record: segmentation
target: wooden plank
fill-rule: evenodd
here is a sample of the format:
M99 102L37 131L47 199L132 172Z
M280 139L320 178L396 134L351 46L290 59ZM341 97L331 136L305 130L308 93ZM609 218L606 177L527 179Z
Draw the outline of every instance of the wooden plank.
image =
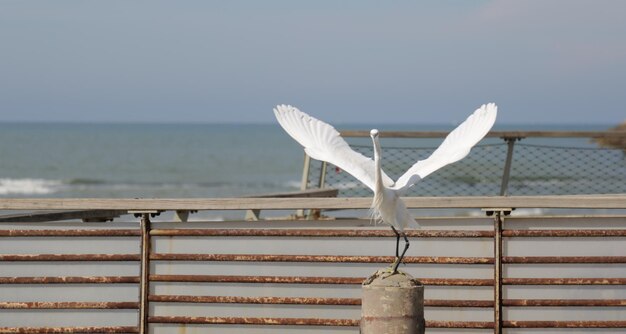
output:
M279 198L219 198L173 199L102 198L6 198L0 200L0 210L129 210L133 211L152 210L225 210L270 209L299 209L304 208L327 209L366 209L371 206L371 197L359 197L357 198ZM590 209L626 209L626 194L619 195L587 195L537 196L482 196L460 197L413 197L405 198L406 205L411 208L477 208L500 207L523 208L567 208Z
M92 221L100 221L111 220L127 213L125 210L92 210L89 209L85 210L59 211L35 212L7 215L0 216L0 222L40 222L57 221L79 219L84 219Z
M261 194L248 196L244 196L244 198L299 198L322 197L336 197L338 194L338 189L330 188L316 188L314 189L307 189L298 191L286 192L275 193Z

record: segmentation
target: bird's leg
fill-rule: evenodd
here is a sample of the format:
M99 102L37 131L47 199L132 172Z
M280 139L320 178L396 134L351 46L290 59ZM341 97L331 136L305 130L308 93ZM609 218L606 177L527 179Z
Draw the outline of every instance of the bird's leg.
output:
M407 237L405 232L402 232L402 235L405 241L405 246L403 251L399 258L398 257L394 263L394 266L392 272L393 274L397 273L397 269L399 265L404 257L405 254L409 247L409 241Z
M399 256L399 247L400 235L398 231L392 226L391 227L396 236L396 242L395 255L397 259Z

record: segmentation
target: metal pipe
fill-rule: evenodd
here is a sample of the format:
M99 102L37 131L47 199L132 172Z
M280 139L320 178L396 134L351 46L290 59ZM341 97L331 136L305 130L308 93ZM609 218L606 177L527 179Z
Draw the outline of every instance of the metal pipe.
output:
M151 244L150 241L150 217L149 213L143 213L140 220L141 240L140 253L141 251L140 283L140 292L139 299L140 307L138 316L139 330L139 334L146 334L149 330L148 320L149 312L149 291L150 259Z
M0 333L21 334L50 333L121 333L137 333L139 332L137 327L125 326L107 326L103 327L0 327Z
M299 237L358 237L362 238L383 237L395 237L395 234L390 230L336 229L252 229L212 229L154 229L150 231L151 236L253 236L266 237L270 236ZM416 238L491 238L495 235L493 231L441 230L410 230L406 231L407 237Z
M626 321L505 321L503 325L507 328L626 328Z
M503 174L501 183L500 196L504 196L508 194L508 185L510 177L510 172L511 170L513 153L515 141L522 138L513 137L515 138L503 138L507 144L507 154L505 162L505 165L503 169Z
M310 305L332 305L355 306L361 305L361 298L332 298L310 297L255 297L233 296L202 296L180 295L149 295L150 302L177 303L213 303L236 304L287 304ZM424 305L428 307L473 308L488 308L493 307L493 301L489 300L434 300L424 299Z
M626 299L612 299L614 300L606 299L508 299L503 301L503 305L511 307L566 307L570 306L579 307L613 307L626 306Z
M92 262L101 261L140 261L140 254L5 254L0 256L0 261L9 262L15 262L19 261L26 262L32 262L34 261L43 262L54 261L52 262L69 261L94 261Z
M105 237L114 236L116 237L139 236L141 231L134 229L96 229L60 230L57 229L53 230L43 230L35 229L30 230L0 230L0 237Z
M304 262L315 263L319 262L338 263L391 263L395 260L395 256L345 256L323 255L281 255L259 254L184 254L161 253L157 254L151 254L150 260L161 261L225 261L248 262ZM493 258L483 257L421 257L412 256L404 258L403 262L407 263L430 264L493 264Z
M503 237L626 237L626 230L620 229L621 230L605 229L589 229L585 230L504 230L502 233Z
M508 285L626 285L626 278L504 278L501 284Z
M544 256L528 257L516 256L514 257L503 257L502 262L508 264L622 264L626 263L626 256Z
M359 321L354 319L331 319L309 318L267 318L245 317L197 317L175 316L152 316L147 320L151 323L166 323L189 324L228 324L251 325L273 325L294 326L298 325L303 326L358 326Z
M0 277L0 284L124 284L139 283L139 277L133 276L78 276L76 277L62 276L60 277Z
M0 302L0 309L139 309L139 302Z
M502 292L502 264L503 254L502 231L503 220L501 211L497 211L494 216L494 262L494 328L494 334L498 334L502 333L502 301L503 297Z
M244 276L222 275L150 275L150 281L159 282L194 282L217 283L254 283L277 284L318 284L359 285L366 278L362 277L317 277L295 276ZM494 282L492 279L455 279L433 278L417 278L423 285L444 286L492 286Z

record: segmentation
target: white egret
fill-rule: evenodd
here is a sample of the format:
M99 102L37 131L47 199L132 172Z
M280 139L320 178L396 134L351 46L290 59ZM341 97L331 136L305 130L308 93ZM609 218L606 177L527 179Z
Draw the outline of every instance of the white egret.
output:
M378 129L372 129L370 133L374 149L374 159L369 158L351 149L347 143L332 126L306 114L291 105L279 105L273 110L277 120L287 133L303 146L306 153L312 158L330 163L347 172L362 182L374 192L371 213L376 220L389 224L396 235L396 259L393 265L392 274L397 272L397 268L409 247L409 241L404 230L407 226L419 227L401 199L408 189L431 173L468 155L470 151L489 131L495 122L498 108L493 102L480 107L446 137L442 143L427 159L418 161L394 182L381 168L381 152ZM404 251L399 256L399 245L400 235L405 239Z

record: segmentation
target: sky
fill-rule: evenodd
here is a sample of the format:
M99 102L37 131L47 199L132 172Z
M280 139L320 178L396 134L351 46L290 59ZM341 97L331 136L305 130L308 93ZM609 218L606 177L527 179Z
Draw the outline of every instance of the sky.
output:
M291 104L316 117L332 123L457 124L482 103L495 102L499 105L498 124L616 124L626 120L626 0L426 1L330 0L300 1L286 0L244 1L41 1L1 0L0 5L0 122L13 121L58 122L275 123L271 108L277 104Z

